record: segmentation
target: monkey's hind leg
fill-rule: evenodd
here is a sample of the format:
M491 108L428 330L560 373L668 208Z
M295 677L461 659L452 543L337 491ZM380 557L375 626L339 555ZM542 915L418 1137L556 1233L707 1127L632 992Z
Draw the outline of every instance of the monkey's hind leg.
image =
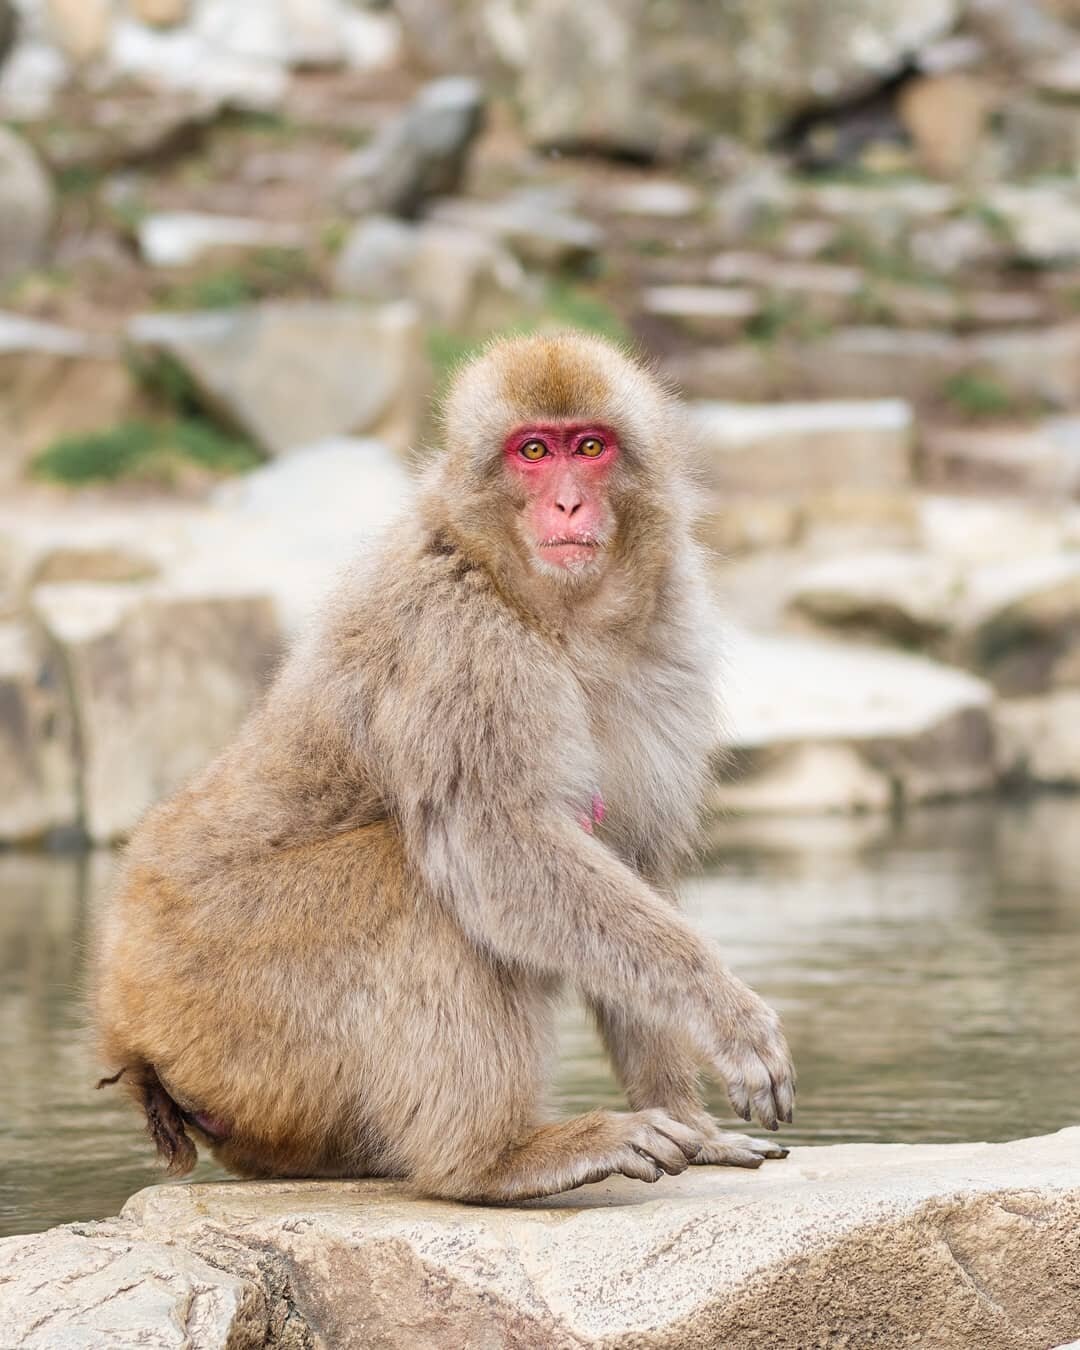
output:
M429 1193L445 1198L482 1203L507 1203L561 1193L617 1174L652 1183L665 1174L678 1175L694 1160L703 1142L701 1135L656 1110L633 1113L597 1111L562 1122L541 1125L523 1139L506 1147L489 1165L474 1169L467 1167L448 1169L439 1176L414 1178Z

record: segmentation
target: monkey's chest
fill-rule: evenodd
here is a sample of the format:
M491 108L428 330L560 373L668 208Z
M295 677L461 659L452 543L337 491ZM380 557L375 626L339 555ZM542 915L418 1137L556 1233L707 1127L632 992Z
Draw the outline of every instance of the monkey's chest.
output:
M596 755L598 786L603 798L605 831L620 838L629 853L654 836L681 831L696 816L701 764L708 747L708 732L675 698L662 699L647 679L633 689L620 688L599 706L594 702L591 729Z

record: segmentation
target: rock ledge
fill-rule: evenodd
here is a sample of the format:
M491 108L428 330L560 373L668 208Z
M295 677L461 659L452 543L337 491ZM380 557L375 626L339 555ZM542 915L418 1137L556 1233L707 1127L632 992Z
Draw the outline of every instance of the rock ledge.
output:
M399 1184L378 1182L155 1186L132 1197L120 1218L0 1241L0 1344L27 1347L144 1345L158 1347L437 1347L787 1347L870 1344L1033 1350L1068 1342L1080 1328L1080 1128L1009 1144L853 1145L796 1149L788 1160L755 1173L697 1168L654 1189L616 1179L550 1200L502 1210L413 1200Z

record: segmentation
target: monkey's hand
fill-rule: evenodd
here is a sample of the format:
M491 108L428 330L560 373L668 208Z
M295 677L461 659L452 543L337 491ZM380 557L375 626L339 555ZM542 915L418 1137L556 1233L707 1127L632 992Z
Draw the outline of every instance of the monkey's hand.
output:
M791 1124L795 1094L795 1074L789 1049L777 1014L755 993L734 976L728 973L722 995L721 1019L723 1027L720 1046L711 1056L713 1065L724 1081L734 1112L748 1122L754 1114L764 1128L776 1131L781 1121Z

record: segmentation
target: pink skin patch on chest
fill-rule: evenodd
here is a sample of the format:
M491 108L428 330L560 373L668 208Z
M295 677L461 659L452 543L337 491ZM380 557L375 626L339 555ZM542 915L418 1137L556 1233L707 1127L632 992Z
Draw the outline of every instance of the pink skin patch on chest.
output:
M586 833L590 834L594 833L594 825L602 823L606 814L604 802L601 794L598 789L593 795L591 805L591 816L584 813L578 817L579 822Z

